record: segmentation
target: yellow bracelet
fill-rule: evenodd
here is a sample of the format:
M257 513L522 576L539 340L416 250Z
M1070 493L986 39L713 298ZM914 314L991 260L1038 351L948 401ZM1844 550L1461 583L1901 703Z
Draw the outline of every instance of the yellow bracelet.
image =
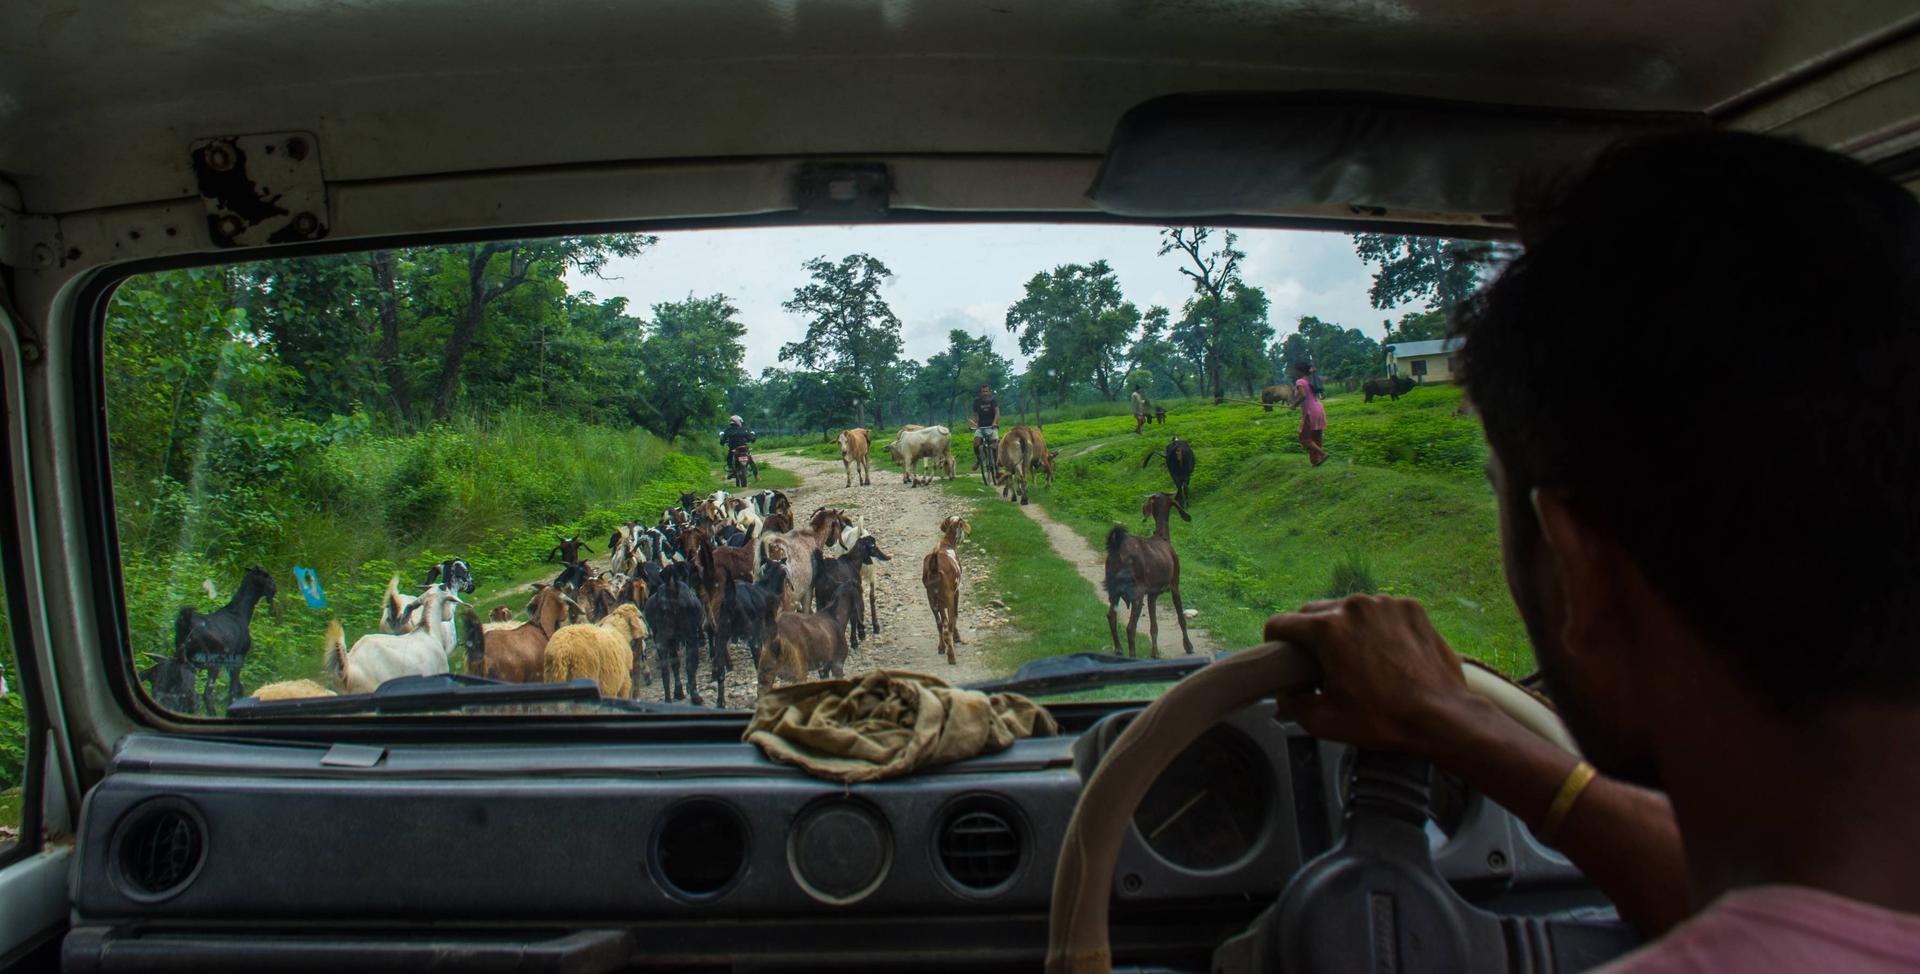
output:
M1597 776L1597 768L1582 759L1568 774L1549 806L1544 821L1535 834L1542 842L1551 845L1556 834L1578 798Z

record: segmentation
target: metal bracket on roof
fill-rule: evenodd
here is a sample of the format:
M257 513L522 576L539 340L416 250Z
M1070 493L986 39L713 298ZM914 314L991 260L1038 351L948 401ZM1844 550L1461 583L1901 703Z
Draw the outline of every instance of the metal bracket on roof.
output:
M855 217L880 217L888 213L892 188L890 171L884 163L842 162L821 162L802 164L795 173L795 206L805 214Z
M199 192L207 212L207 225L213 244L222 247L245 247L316 240L329 233L328 200L320 163L319 142L309 132L284 132L202 139L193 143L190 154Z

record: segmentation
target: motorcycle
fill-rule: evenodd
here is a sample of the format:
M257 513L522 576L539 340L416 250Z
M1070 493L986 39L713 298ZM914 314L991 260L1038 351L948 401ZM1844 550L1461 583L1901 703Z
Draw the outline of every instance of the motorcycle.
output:
M755 483L758 479L757 463L752 458L748 444L741 444L732 448L729 454L729 476L738 487L745 487L748 482L749 470Z

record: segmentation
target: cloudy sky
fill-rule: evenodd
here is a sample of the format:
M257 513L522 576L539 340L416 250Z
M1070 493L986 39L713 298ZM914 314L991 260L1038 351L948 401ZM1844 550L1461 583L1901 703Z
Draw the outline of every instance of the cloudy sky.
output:
M1161 303L1176 312L1192 290L1173 256L1157 257L1158 230L1154 227L1069 225L860 226L708 230L660 234L660 244L638 259L615 262L604 274L612 280L577 279L571 286L605 297L626 296L634 313L646 316L654 303L721 292L733 299L748 327L746 366L752 375L776 363L779 346L804 334L805 320L779 307L806 278L801 263L818 255L835 260L857 251L873 254L895 273L883 294L901 321L905 356L922 360L944 348L949 329L989 334L1002 353L1019 361L1013 338L1004 328L1005 309L1021 297L1026 279L1055 265L1106 259L1117 272L1126 298L1142 308ZM1312 315L1382 337L1382 321L1401 312L1373 310L1366 299L1371 276L1345 234L1251 229L1241 234L1246 279L1267 291L1276 335L1291 333L1299 316Z

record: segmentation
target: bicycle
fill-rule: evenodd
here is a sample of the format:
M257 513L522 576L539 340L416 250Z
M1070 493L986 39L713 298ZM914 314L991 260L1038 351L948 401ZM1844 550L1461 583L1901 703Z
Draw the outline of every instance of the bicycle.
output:
M995 483L994 478L997 467L997 427L976 427L974 444L976 456L981 468L983 484L991 488Z

